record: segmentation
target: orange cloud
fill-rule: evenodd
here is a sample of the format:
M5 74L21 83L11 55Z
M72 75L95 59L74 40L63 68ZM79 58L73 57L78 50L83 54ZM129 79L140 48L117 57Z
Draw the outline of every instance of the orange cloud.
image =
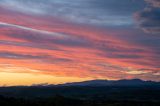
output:
M21 69L25 73L29 73L46 75L50 75L64 77L71 77L92 79L97 78L112 79L133 78L137 77L138 78L147 79L160 80L156 74L159 69L157 62L159 62L158 57L156 50L153 50L147 46L128 41L116 35L120 34L129 33L125 32L114 33L110 31L98 28L91 26L79 25L66 22L58 19L54 17L41 17L28 15L3 9L0 9L0 64L9 64L15 67L11 72L21 73ZM8 70L8 66L4 66L1 68L1 72L6 72L3 70ZM36 73L32 70L39 70ZM13 15L15 17L10 17Z

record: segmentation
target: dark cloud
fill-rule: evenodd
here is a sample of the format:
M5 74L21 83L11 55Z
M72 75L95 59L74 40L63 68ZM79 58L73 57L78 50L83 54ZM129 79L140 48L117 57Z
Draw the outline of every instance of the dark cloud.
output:
M144 0L149 3L150 3L151 6L156 7L160 7L160 1L158 0Z
M144 58L142 56L131 54L120 54L117 53L117 54L114 55L114 54L106 57L115 58L128 59L135 59Z
M6 45L4 46L11 46L24 47L34 48L38 48L44 50L51 50L62 51L64 51L59 48L55 46L54 47L50 45L40 44L34 43L22 42L10 41L4 40L0 40L0 45L2 46Z
M5 58L18 59L36 59L49 58L49 56L47 55L40 55L42 56L38 55L34 55L24 54L20 54L8 52L3 52L5 51L2 52L1 50L0 54L0 58Z
M16 59L20 60L23 59L21 60L28 59L33 59L38 60L45 63L52 63L50 64L54 63L53 64L57 63L70 62L73 60L65 58L60 58L49 55L39 53L35 54L31 54L30 52L30 54L24 53L14 53L6 51L0 51L0 58Z
M158 33L160 33L160 1L158 0L144 0L148 3L147 7L142 11L135 14L137 15L135 15L137 20L138 20L139 26L146 32L151 33L155 33L153 34Z

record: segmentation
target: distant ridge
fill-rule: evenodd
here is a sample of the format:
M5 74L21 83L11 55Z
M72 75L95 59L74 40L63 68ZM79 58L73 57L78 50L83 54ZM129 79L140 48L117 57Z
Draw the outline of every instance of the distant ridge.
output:
M46 83L42 84L35 84L31 86L20 86L4 87L0 87L0 95L7 97L26 98L40 98L53 97L57 95L59 95L67 97L85 99L94 99L99 100L97 99L119 100L160 100L160 82L149 81L145 81L138 79L133 79L129 80L123 79L124 80L119 80L115 81L111 80L91 80L87 81L70 83L55 85L51 85Z
M69 83L56 85L59 86L96 86L94 87L99 86L136 86L151 85L160 85L160 82L148 81L144 81L140 79L129 79L131 80L125 79L121 79L123 80L92 80L80 82L77 82Z
M23 87L21 88L26 87L43 87L41 88L46 87L58 87L69 86L67 87L72 86L70 87L75 86L83 86L81 87L89 86L94 87L113 86L156 86L160 87L160 82L150 81L146 81L139 79L129 79L113 80L107 80L97 79L95 80L90 80L79 82L75 82L60 84L54 85L56 84L41 83L43 84L34 84L30 86L1 86L4 87L21 87L19 88Z

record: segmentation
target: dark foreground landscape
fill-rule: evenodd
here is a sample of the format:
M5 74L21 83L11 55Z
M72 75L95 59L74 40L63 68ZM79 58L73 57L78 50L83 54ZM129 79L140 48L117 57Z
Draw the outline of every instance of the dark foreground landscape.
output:
M76 83L71 83L59 85L40 85L28 86L4 87L0 87L0 102L1 106L8 106L13 105L24 106L28 106L32 105L37 106L160 106L160 83L156 82L137 80L139 79L135 79L133 80L128 80L112 81L100 80L88 81Z
M49 98L42 98L44 99L40 98L32 99L9 98L5 98L1 96L0 97L0 102L1 106L160 106L160 102L156 101L130 101L122 100L124 101L120 100L119 101L113 100L84 100L76 99L66 98L61 96L57 96Z

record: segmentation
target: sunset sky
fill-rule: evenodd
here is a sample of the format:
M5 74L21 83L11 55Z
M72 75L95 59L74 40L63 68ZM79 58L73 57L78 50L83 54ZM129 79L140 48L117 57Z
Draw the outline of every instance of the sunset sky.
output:
M122 79L130 79L137 78L147 80L160 81L160 0L0 0L0 86L7 85L28 85L46 83L55 84L88 80L97 79L117 80Z

